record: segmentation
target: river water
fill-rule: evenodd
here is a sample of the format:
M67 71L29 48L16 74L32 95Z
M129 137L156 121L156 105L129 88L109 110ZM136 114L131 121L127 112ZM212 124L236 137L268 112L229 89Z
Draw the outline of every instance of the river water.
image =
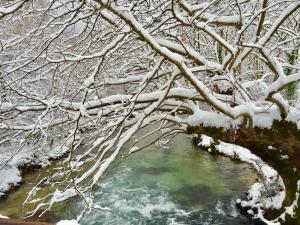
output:
M189 137L181 134L168 144L168 148L159 148L155 145L116 162L103 179L96 191L94 201L94 206L108 207L111 211L104 211L100 209L94 209L82 220L81 225L165 225L169 224L212 225L240 225L245 224L250 225L255 223L244 216L240 214L235 205L236 198L243 198L246 192L257 178L255 171L246 164L237 162L223 156L211 155L193 146ZM0 202L0 214L9 216L13 218L23 218L29 207L22 203L37 177L52 169L50 167L27 174L24 178L25 182L19 189L9 195L7 199ZM74 218L83 206L80 201L73 200L61 205L56 206L50 213L46 213L40 220L51 222L56 222L61 219Z

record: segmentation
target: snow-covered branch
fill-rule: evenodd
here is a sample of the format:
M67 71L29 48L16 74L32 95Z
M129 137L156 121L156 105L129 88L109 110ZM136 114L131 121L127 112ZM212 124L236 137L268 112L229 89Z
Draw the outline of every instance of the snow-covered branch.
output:
M39 155L45 149L58 157L63 154L67 154L59 172L46 178L30 194L26 202L36 204L35 214L39 210L50 210L53 204L78 196L83 198L87 208L92 207L86 197L92 195L92 189L114 160L143 149L138 140L130 150L123 152L123 145L130 143L139 130L150 125L163 131L153 142L186 131L187 127L201 125L227 128L242 125L270 128L274 120L298 120L297 116L290 116L298 107L292 96L298 95L297 88L290 88L299 81L300 63L299 59L300 37L299 26L300 4L298 0L281 1L263 0L258 5L250 1L197 1L181 0L177 1L159 0L152 1L124 0L109 1L105 0L57 0L45 1L20 0L0 2L0 29L6 32L0 32L0 136L0 147L12 152L22 150ZM44 198L36 199L35 194L43 183L52 183L54 188ZM151 130L145 137L151 136L155 131Z

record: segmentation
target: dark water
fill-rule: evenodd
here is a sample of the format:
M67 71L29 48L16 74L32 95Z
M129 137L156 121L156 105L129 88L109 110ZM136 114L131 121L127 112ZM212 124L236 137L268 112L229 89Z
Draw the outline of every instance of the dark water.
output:
M195 148L191 144L191 139L187 136L180 136L170 143L168 149L153 146L115 163L101 183L95 194L94 203L94 208L107 207L110 211L94 209L81 221L82 225L139 225L145 224L150 225L184 224L199 225L240 225L245 224L249 225L255 224L240 214L235 205L236 198L244 196L249 187L255 182L256 174L247 164L239 163L222 156L214 156ZM40 172L26 176L26 183L18 191L14 193L5 201L0 203L0 214L16 217L23 217L27 206L22 206L22 202L31 186L31 182ZM42 220L54 222L64 218L76 218L77 213L84 207L80 202L72 201L63 206L58 206L50 213L46 214Z

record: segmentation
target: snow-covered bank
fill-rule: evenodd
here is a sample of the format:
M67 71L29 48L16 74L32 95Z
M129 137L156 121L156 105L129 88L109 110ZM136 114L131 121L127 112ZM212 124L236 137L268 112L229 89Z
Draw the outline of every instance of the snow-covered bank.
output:
M22 180L21 173L21 169L29 167L44 167L50 164L50 159L58 158L65 154L68 150L71 143L71 139L67 140L63 140L60 144L58 144L52 147L48 146L44 146L44 147L40 152L32 151L28 148L28 149L24 148L16 152L7 151L6 149L0 149L0 197L3 196L12 188L19 185Z
M202 134L197 140L197 145L205 149L209 152L223 154L232 158L237 159L250 164L256 169L260 176L260 181L252 185L250 189L247 193L247 197L245 200L237 199L237 204L246 209L248 214L252 216L254 219L258 219L269 225L279 225L281 221L285 221L286 215L294 216L294 212L298 205L300 186L300 182L298 182L298 188L296 193L294 202L290 206L286 207L284 212L277 218L271 221L264 218L264 213L268 210L277 209L281 209L286 195L286 189L283 180L276 170L267 164L260 158L252 153L247 149L240 146L219 141L215 141L210 137Z
M9 190L12 186L16 186L22 179L21 180L21 175L19 170L16 166L7 164L9 165L2 166L4 167L0 170L0 197L4 195L4 192Z
M4 216L0 214L0 219L9 219L9 217L5 216Z

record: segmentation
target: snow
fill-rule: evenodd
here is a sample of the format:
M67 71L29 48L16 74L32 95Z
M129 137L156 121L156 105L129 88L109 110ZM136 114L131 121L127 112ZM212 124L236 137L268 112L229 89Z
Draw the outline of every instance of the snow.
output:
M11 187L11 185L17 185L22 180L21 177L20 172L15 166L7 165L0 169L0 196L4 194L3 192L4 192L10 189Z
M10 5L6 7L0 7L0 16L4 15L9 14L15 11L21 6L23 5L25 1L23 0L21 1L20 1L16 3Z
M110 23L115 24L115 19L112 15L112 13L111 15L108 11L104 10L101 10L101 14L103 17L104 18L110 22Z
M209 21L211 23L218 23L231 25L235 24L240 23L240 17L239 15L235 15L223 16L206 13L205 10L206 9L210 6L210 3L208 2L204 2L199 4L193 5L189 5L187 2L183 1L182 2L182 3L185 7L189 13L191 13L195 14L193 18L200 18L205 21Z
M84 82L84 84L88 89L93 83L94 85L94 77L92 74L91 76L87 78Z
M230 111L233 115L239 117L237 119L233 119L221 113L200 110L199 108L193 110L193 114L187 117L184 121L190 126L195 127L201 125L205 127L212 127L229 129L229 128L238 126L243 122L242 117L237 116L240 115L246 114L251 116L253 120L253 127L266 128L270 129L272 126L274 121L280 121L281 117L279 108L275 105L268 106L268 105L261 104L249 102L246 104L242 104ZM289 120L292 120L293 118L300 118L299 112L297 117L295 115L297 111L295 110L294 114L290 113Z
M278 107L274 105L271 107L266 111L261 113L254 114L253 117L253 126L255 127L262 128L266 128L270 129L272 127L273 123L275 120L280 121L281 119L280 111Z
M56 190L53 194L53 196L50 201L50 205L52 205L54 203L60 202L70 198L77 195L76 191L74 190L76 189L70 188L62 192L58 190Z
M295 217L295 209L298 208L299 194L300 193L296 193L296 197L291 205L287 207L285 207L285 211L287 215L288 214L292 216L290 217Z
M36 152L26 148L26 145L22 145L23 147L22 151L16 152L5 151L5 149L0 149L0 196L5 194L5 192L9 191L11 187L19 184L22 180L21 173L19 167L31 165L39 165L43 167L50 164L49 158L53 158L58 157L64 154L68 150L70 145L72 142L72 138L68 138L70 139L59 141L61 142L51 148L48 146L44 146L44 149L42 151ZM21 138L20 142L23 143L23 141Z
M56 225L79 225L79 223L75 220L63 220L59 221Z
M269 221L264 218L264 211L267 209L278 209L282 208L284 199L286 195L285 186L282 179L278 173L271 167L264 162L257 156L253 154L247 149L237 145L229 144L224 142L220 142L216 146L216 150L220 153L232 157L238 157L241 161L246 162L254 166L254 167L262 177L263 181L258 182L252 185L248 193L246 201L239 199L235 202L243 207L251 208L247 212L255 218L259 219L268 225L278 225L280 224L279 220L285 220L286 215L295 216L295 211L298 207L298 203L300 194L300 179L297 183L297 191L295 194L294 200L291 205L284 208L285 210L280 216L273 220ZM212 138L205 135L201 135L201 140L197 145L205 147L210 147L214 143ZM257 208L257 213L254 213L253 208ZM272 192L272 197L267 196ZM272 148L272 145L267 148Z
M295 107L291 108L286 118L286 121L292 122L296 124L298 129L300 129L300 103L298 103Z
M0 214L0 219L9 219L9 217L5 216L4 216Z
M30 103L21 101L15 105L11 103L0 104L0 111L19 111L21 116L24 112L45 110L45 114L41 114L37 123L29 124L0 123L0 129L6 129L26 131L41 129L42 133L49 128L50 123L42 123L41 118L52 112L63 112L71 122L77 120L73 115L73 111L78 111L78 122L80 116L92 119L87 121L107 122L106 128L112 128L122 116L120 111L129 105L128 109L135 103L134 110L139 110L148 115L143 122L138 118L125 120L121 124L128 126L134 123L145 124L155 118L151 115L159 106L162 112L166 109L183 108L192 111L192 115L185 118L183 122L191 126L201 125L205 126L230 128L241 124L244 117L252 118L253 127L270 128L275 120L281 120L281 113L275 102L284 103L279 93L274 94L282 89L284 85L300 80L299 72L285 77L282 59L273 57L270 52L266 50L266 44L280 29L279 28L292 12L299 8L300 3L296 1L283 8L278 18L266 18L266 23L270 25L267 30L257 37L255 44L251 43L253 35L246 35L243 42L250 42L245 50L242 42L233 40L244 33L250 27L255 23L257 17L261 12L246 14L246 4L240 15L230 10L228 11L226 7L219 12L211 9L214 4L208 1L197 4L192 1L182 1L174 8L171 18L166 13L166 21L151 22L153 18L160 18L155 15L149 15L145 18L141 17L129 6L106 0L101 0L91 3L92 9L98 9L102 17L115 26L121 25L120 29L115 29L111 36L110 29L106 29L109 33L102 36L100 31L93 39L92 43L100 41L95 50L92 46L90 51L82 51L78 41L78 48L70 48L77 38L71 38L61 50L61 54L54 54L47 48L37 57L51 64L79 64L83 65L88 75L83 74L77 78L86 78L83 83L87 96L86 101L74 102L64 97L71 96L68 90L61 99L54 98L48 101L40 100ZM119 54L110 55L124 46L131 46L130 41L137 39L139 48L138 61L143 64L144 59L155 62L158 57L164 58L161 63L157 63L157 68L144 75L145 69L129 71L130 77L122 70L113 72L106 75L107 70L103 73L105 84L121 84L129 82L136 82L137 90L145 84L151 81L154 76L160 80L160 76L169 77L168 73L174 76L180 75L184 81L176 78L175 88L171 88L164 100L162 96L166 93L164 88L153 89L153 92L145 93L148 89L152 90L151 85L134 97L130 95L113 95L107 96L104 92L101 100L90 101L89 94L100 87L98 82L103 78L99 71L100 63L104 57L108 59ZM48 165L48 157L57 157L69 149L68 143L75 141L75 137L64 144L54 144L50 151L44 149L36 155L25 149L20 152L7 154L6 152L0 153L0 165L5 164L4 168L0 167L0 194L21 181L19 167L30 164ZM191 34L196 30L203 31L215 42L223 47L227 55L223 63L219 64L210 51L211 41L207 41L207 51L203 46L198 50L193 49L188 40L180 40L180 32L176 33L176 29L166 29L166 26L172 26L174 18L178 24L193 28ZM94 142L93 149L100 147L99 154L103 149L103 156L98 158L94 166L75 181L83 182L86 177L94 175L94 182L96 182L110 164L118 155L120 148L136 130L136 125L132 133L122 137L114 146L103 138ZM278 183L282 186L282 180L274 169L267 165L259 158L244 149L224 143L219 143L217 148L220 153L239 158L244 161L253 165L259 172L268 185ZM244 82L247 78L245 69L243 65L239 66L247 56L255 48L259 48L268 64L271 64L275 72L267 70L272 75L279 75L279 78L272 83L273 79L268 81L266 87L263 86L263 80ZM28 57L24 55L16 57L12 56L4 64L8 66L7 71L11 74L19 71L24 72L37 66L29 61L23 64ZM74 17L75 20L65 21L65 27L63 20L49 25L51 31L50 40L60 39L61 35L70 23L84 19L89 14L83 13ZM265 187L264 183L256 183L251 187L248 200L239 202L242 204L260 207L256 200L262 198L262 191ZM210 83L225 77L229 78L224 82L217 83L227 88L224 84L236 84L233 94L223 95L216 94ZM281 191L270 200L266 197L264 207L275 208L281 207L285 192ZM0 8L0 17L5 14L11 13L23 4L27 0L19 0L14 3L3 4ZM291 109L283 104L284 111L288 112L287 120L295 122L300 128L300 110L295 108ZM236 22L244 26L232 29L232 35L221 35L215 24L235 24ZM53 196L53 202L63 200L75 194L74 190L69 189L64 192L56 191ZM262 91L256 100L260 105L250 101L253 94L248 90L250 86L262 85L262 87L256 88ZM210 69L214 71L206 77L214 76L208 83L200 74L206 74ZM182 125L178 117L165 116L161 120L168 119ZM100 117L114 113L114 118L106 121ZM202 145L209 146L211 142L209 138L203 138ZM80 3L74 7L68 8L75 13L80 7ZM20 139L20 147L26 146L26 139ZM113 147L117 149L110 157L106 156ZM64 6L64 0L62 3L52 5L58 8ZM202 101L206 104L207 108L200 110ZM295 206L290 206L286 211L290 214ZM122 52L119 58L127 57L126 52ZM115 74L122 75L122 79L116 80ZM102 40L106 40L102 50L98 50L102 44ZM145 44L146 52L140 48L140 44ZM13 43L22 42L17 36ZM132 38L131 31L140 38ZM93 73L89 70L90 64L93 64ZM25 98L31 99L29 93L25 93ZM137 151L137 148L132 148L129 153ZM134 61L128 60L128 64L134 65ZM144 18L150 26L144 25ZM41 70L41 77L45 77L43 70ZM38 92L33 95L38 96L43 93ZM130 87L130 93L136 93ZM30 31L27 35L37 33ZM80 165L71 162L72 166ZM91 61L92 63L83 64L87 61ZM166 69L171 72L164 74ZM143 53L148 53L145 59ZM97 114L99 118L91 117ZM94 66L96 59L99 63ZM23 79L19 78L23 86ZM177 35L177 39L171 35ZM106 161L101 159L105 156ZM134 72L142 74L131 74ZM159 32L165 29L166 32ZM8 45L4 46L9 50ZM160 25L164 29L159 29ZM97 73L96 86L95 79ZM24 90L28 89L24 85ZM89 90L94 85L94 89ZM144 106L146 110L141 110ZM103 144L103 148L99 144Z
M300 192L300 180L298 180L297 183L297 191L295 195L294 199L291 205L287 207L285 207L285 211L277 218L279 218L283 220L285 220L286 216L286 215L290 215L293 219L295 216L295 211L298 207L299 198Z
M198 146L202 146L207 148L214 144L216 149L219 153L223 154L250 164L257 170L261 177L261 181L253 184L248 192L247 199L245 200L238 199L236 204L240 204L243 207L249 208L249 214L253 214L253 218L258 218L263 221L267 224L279 224L275 221L269 221L264 218L263 214L266 209L278 209L282 208L283 204L286 194L285 186L281 177L276 170L275 170L269 165L262 161L262 159L252 153L248 149L232 144L221 142L215 143L211 137L201 134L201 140L198 144ZM287 213L293 216L292 212L295 208L295 205L293 205L286 209ZM257 209L258 213L254 214L253 208ZM298 202L298 199L294 200Z
M212 127L229 129L231 127L235 125L237 125L241 123L241 120L238 120L234 121L230 118L221 114L213 112L203 111L199 111L199 113L194 114L190 116L185 119L185 122L191 126L194 127L201 125L205 126L206 127Z
M131 154L139 150L140 148L136 146L134 146L129 150L128 154Z

